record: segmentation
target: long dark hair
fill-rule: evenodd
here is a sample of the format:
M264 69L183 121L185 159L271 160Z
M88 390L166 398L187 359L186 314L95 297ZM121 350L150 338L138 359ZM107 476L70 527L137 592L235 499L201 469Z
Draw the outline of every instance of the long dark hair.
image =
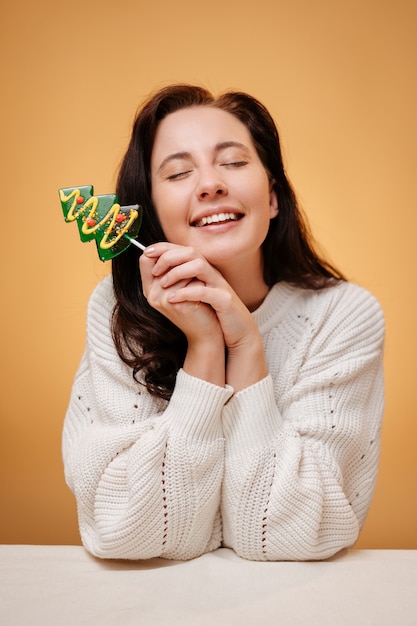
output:
M140 241L146 245L166 239L152 202L150 163L155 136L159 124L168 114L192 106L212 106L231 113L248 128L259 156L275 187L279 210L277 217L271 220L268 233L262 246L264 266L264 280L269 287L280 281L286 281L305 289L319 289L345 277L315 251L306 222L300 211L295 194L285 172L277 128L267 109L256 99L242 92L228 92L216 98L203 87L189 85L173 85L159 91L145 103L136 116L129 145L119 170L117 193L120 203L124 205L139 203L143 208L143 222L140 233ZM171 396L177 372L184 362L187 344L184 334L166 318L147 303L143 294L136 248L131 247L112 261L113 282L116 299L112 328L115 345L122 360L132 367L134 376L145 385L152 395L165 399Z

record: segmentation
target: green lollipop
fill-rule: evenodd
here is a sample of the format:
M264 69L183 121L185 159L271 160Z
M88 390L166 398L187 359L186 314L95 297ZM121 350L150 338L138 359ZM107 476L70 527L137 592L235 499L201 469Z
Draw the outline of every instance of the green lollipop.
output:
M66 222L77 221L81 242L95 240L100 261L107 261L117 256L123 252L132 244L144 251L145 246L136 240L142 221L142 209L139 205L119 206L117 195L110 194L95 196L93 186L89 185L76 188L64 188L59 190L60 201Z

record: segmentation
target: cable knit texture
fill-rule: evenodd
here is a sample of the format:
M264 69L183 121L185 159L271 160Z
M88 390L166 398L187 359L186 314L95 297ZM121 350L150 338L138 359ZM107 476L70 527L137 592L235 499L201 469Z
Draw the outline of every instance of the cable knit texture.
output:
M269 373L265 379L235 394L230 387L221 388L179 371L170 403L151 397L116 353L110 329L114 300L111 276L99 283L91 298L88 309L86 349L76 376L63 431L63 454L66 479L77 500L80 531L85 548L93 554L105 558L147 559L157 556L173 559L189 559L222 546L233 548L241 557L254 560L301 560L326 558L355 542L370 504L377 474L383 406L383 350L384 322L380 306L373 296L360 287L345 282L321 291L302 290L283 283L274 286L261 306L253 314L263 338Z

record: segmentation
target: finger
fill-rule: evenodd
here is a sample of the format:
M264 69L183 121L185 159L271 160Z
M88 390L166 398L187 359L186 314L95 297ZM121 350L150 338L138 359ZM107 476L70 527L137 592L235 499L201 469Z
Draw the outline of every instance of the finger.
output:
M202 258L200 254L196 250L191 247L181 246L173 246L166 249L161 253L157 259L152 273L156 276L162 275L170 270L170 269L188 262L197 258Z
M218 302L219 297L215 289L209 287L204 283L198 280L194 280L185 285L181 285L180 283L173 288L167 296L167 300L171 303L192 302L200 302L210 305L214 309L215 307L211 304Z
M147 257L145 255L141 255L139 261L139 267L141 276L143 292L146 298L154 280L154 277L152 273L153 268L156 262L156 259Z
M146 294L144 289L144 294L147 299L148 303L154 308L161 312L161 313L166 314L167 305L170 306L169 297L172 293L170 291L163 288L160 284L159 279L153 279L148 288ZM180 289L186 287L189 281L180 281L176 287Z
M168 269L161 279L161 284L165 287L169 287L174 285L178 282L184 280L190 281L196 279L204 283L212 282L213 283L217 282L216 279L217 272L209 264L206 260L201 257L189 261L185 261L181 264ZM153 273L155 275L154 270Z
M149 258L157 258L167 250L175 245L168 242L157 242L145 248L143 255Z

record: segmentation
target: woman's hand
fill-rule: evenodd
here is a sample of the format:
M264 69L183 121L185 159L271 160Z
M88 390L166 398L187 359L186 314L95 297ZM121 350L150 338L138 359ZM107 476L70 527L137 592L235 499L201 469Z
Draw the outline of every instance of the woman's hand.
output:
M194 248L165 243L158 243L145 251L140 263L144 292L150 304L166 316L184 332L189 343L189 352L194 364L196 359L209 359L214 352L223 363L223 379L236 390L244 388L266 376L267 372L262 342L256 324L247 308L220 273L213 267ZM220 353L220 337L222 355L226 346L228 355L226 367Z
M187 373L221 386L225 385L225 348L223 334L217 316L210 305L198 300L187 299L176 302L175 295L177 291L199 281L192 273L184 273L185 278L176 279L170 273L177 265L186 262L186 248L167 243L159 243L147 249L140 259L140 268L144 294L150 305L166 317L184 333L187 339L188 347L183 367Z

